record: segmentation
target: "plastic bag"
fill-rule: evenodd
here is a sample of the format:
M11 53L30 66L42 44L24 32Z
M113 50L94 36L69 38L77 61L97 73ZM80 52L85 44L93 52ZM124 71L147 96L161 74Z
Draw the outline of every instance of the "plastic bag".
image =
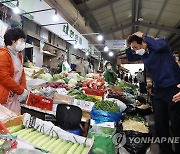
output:
M123 131L126 135L126 145L125 143L124 147L129 153L134 154L145 154L147 150L147 149L150 145L150 143L138 143L132 142L131 144L130 139L130 138L137 137L141 137L139 138L144 137L151 137L151 134L147 133L142 133L134 131Z
M123 112L127 114L132 114L133 115L137 114L136 108L132 105L127 105L127 107L125 111Z
M136 112L140 115L144 116L149 115L153 112L152 111L151 107L149 107L146 109L141 109L137 107L136 108Z
M120 121L118 124L117 122L116 129L117 127L116 132L117 133L125 134L126 138L126 142L124 146L122 147L124 148L131 154L145 154L147 150L150 146L150 143L146 143L142 142L136 143L138 142L134 139L132 138L142 138L151 137L153 136L149 133L143 133L131 130L123 131L122 123Z
M96 110L94 107L91 112L91 117L94 121L95 120L96 123L111 122L116 122L120 120L122 115L122 112L115 113L101 110Z
M113 143L113 139L112 139L115 132L115 129L111 128L103 127L99 127L93 126L90 130L88 134L88 137L92 138L93 136L94 138L94 142L92 150L92 154L115 154L115 148Z

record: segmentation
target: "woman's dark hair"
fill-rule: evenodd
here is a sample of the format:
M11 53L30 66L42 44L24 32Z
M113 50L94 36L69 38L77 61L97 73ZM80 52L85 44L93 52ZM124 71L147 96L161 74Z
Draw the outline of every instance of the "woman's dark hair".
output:
M143 39L135 35L131 35L131 37L130 35L127 41L128 41L128 44L130 44L134 41L135 41L139 44L142 44Z
M26 36L23 30L19 28L13 28L8 30L7 30L4 36L4 41L6 46L9 46L7 45L11 46L12 45L12 41L16 41L21 38L24 38L25 40Z
M107 63L106 61L105 68L107 68L107 65L110 64L112 65L112 63L108 61Z

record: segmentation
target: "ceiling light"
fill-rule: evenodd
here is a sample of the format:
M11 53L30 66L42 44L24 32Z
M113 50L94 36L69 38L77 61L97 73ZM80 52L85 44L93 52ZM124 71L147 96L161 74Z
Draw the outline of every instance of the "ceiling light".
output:
M76 50L78 48L77 44L75 44L74 47Z
M84 55L88 56L89 54L89 52L85 52L87 53Z
M113 52L109 52L109 56L111 57L115 54Z
M105 53L106 52L110 49L106 46L104 48Z
M139 22L143 21L143 19L141 16L139 19L138 17L138 21L141 21Z
M101 41L103 40L103 36L102 35L98 35L97 38L100 42Z
M20 9L17 7L16 6L13 10L13 11L15 14L19 14L20 13Z
M19 2L18 0L15 8L13 8L13 12L16 14L19 14L20 12L19 6Z
M53 17L54 22L55 21L58 21L59 19L59 17L56 13Z

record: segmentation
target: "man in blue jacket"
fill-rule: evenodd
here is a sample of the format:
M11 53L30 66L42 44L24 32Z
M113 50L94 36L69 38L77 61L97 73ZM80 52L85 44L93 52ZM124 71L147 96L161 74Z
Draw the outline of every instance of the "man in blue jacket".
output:
M180 68L176 62L172 54L170 47L165 39L155 39L151 37L145 36L141 32L137 32L127 38L127 45L126 54L129 61L135 61L142 60L148 73L149 73L155 85L155 91L153 104L155 117L155 121L156 135L161 138L165 137L167 141L170 136L169 131L169 121L171 122L171 126L174 137L180 138L180 104L172 100L175 94L179 93L180 89L176 86L180 83ZM172 145L166 141L159 144L162 154L180 154L180 143L175 144L175 153L172 149Z

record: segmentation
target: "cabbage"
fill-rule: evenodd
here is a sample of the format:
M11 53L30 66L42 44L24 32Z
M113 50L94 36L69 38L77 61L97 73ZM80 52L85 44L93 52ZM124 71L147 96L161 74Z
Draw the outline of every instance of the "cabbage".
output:
M56 81L64 84L65 84L65 81L63 79L60 79Z
M53 81L57 81L61 79L60 74L54 74L53 77Z
M38 78L41 79L45 80L49 82L49 81L53 81L51 80L53 79L51 74L47 73L45 74L40 74Z
M73 79L70 79L68 83L68 84L72 85L76 85L78 83L77 80Z

